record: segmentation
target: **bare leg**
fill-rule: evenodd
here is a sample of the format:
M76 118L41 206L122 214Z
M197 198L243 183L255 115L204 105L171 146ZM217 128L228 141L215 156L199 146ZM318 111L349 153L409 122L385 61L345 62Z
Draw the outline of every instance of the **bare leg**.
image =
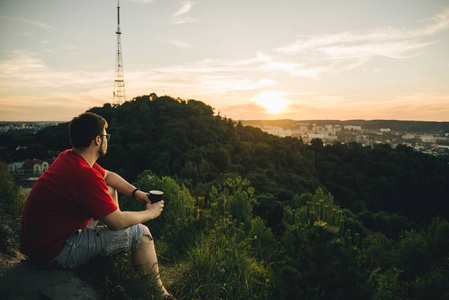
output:
M107 186L108 188L109 193L114 201L119 208L118 196L118 193L116 189L110 186Z
M149 230L147 226L143 226L144 235L142 238L142 242L138 249L133 253L133 264L136 270L147 272L151 272L156 274L156 285L162 289L164 296L169 294L164 287L159 275L159 271L156 253L153 239Z
M169 294L164 287L159 275L159 271L156 253L153 239L149 230L146 226L142 225L143 229L144 236L142 238L142 243L138 248L133 254L133 264L136 270L147 272L151 272L156 274L156 285L161 288L164 296ZM109 185L108 187L109 193L114 201L119 208L118 195L117 190Z

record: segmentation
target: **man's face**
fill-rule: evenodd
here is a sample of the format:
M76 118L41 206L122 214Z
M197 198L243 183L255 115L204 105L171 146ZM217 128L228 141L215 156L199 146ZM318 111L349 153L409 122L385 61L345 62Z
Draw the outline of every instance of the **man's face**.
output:
M100 146L98 152L98 156L100 157L105 155L107 151L108 142L107 140L106 133L107 135L105 128L101 137L101 141Z

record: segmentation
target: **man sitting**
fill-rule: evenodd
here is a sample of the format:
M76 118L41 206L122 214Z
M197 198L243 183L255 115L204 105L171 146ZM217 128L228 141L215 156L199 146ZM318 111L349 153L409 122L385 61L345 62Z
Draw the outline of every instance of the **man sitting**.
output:
M33 187L24 207L21 232L21 252L25 254L34 265L67 268L75 268L86 263L93 257L108 256L127 251L132 251L135 269L156 273L158 285L166 299L174 299L165 289L160 278L153 239L148 228L140 223L157 218L163 210L164 201L150 203L146 194L133 186L116 173L104 169L96 163L97 159L106 154L110 135L106 131L108 125L105 119L93 113L84 113L70 121L70 140L73 148L60 153L55 161L38 180ZM120 211L117 191L130 196L147 205L143 211ZM91 219L102 221L106 226L88 226Z

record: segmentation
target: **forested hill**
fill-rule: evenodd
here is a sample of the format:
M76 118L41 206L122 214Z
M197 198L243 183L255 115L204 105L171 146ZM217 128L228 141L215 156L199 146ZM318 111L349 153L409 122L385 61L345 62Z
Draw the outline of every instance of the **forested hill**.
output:
M337 204L356 213L386 211L399 213L415 221L429 221L431 217L438 215L449 217L449 165L447 160L418 153L405 146L399 146L393 150L387 143L366 148L356 143L325 145L319 140L313 140L310 146L290 137L282 138L267 134L256 128L243 125L230 119L214 114L213 108L199 101L191 100L187 101L153 95L142 96L114 107L109 104L89 110L104 117L109 123L108 133L112 133L107 155L98 161L103 167L117 172L130 181L135 181L138 175L145 170L150 170L159 176L167 175L179 179L197 196L208 198L211 186L219 183L226 178L236 175L248 179L259 197L259 205L254 209L274 229L279 225L285 204L294 207L305 203L298 203L298 196L306 192L313 192L319 187L333 195ZM70 147L68 136L68 123L44 129L34 136L32 141L23 141L39 149L42 156L52 154Z

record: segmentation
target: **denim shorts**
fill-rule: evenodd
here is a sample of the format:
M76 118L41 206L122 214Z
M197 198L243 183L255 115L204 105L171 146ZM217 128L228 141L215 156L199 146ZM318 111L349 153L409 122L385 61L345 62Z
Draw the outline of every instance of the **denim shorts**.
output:
M65 241L65 246L58 256L52 261L52 265L58 267L71 269L87 263L92 258L102 256L109 256L123 252L134 251L140 246L143 235L143 228L141 224L136 224L125 229L118 231L111 230L104 226L87 227L76 231Z

